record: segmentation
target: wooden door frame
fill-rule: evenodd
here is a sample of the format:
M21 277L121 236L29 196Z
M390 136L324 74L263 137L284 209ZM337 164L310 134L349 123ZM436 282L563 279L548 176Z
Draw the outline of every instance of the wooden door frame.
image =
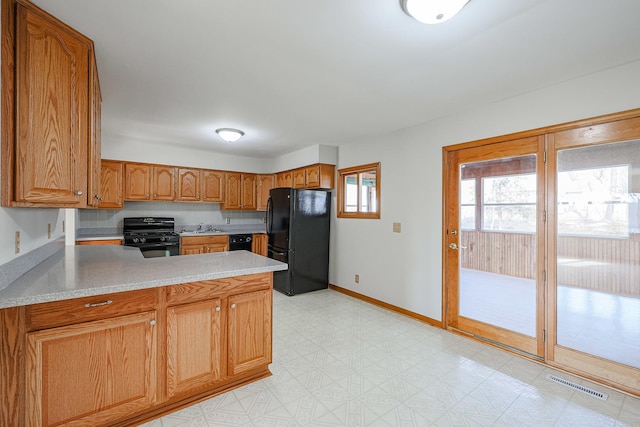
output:
M544 358L544 344L543 340L545 323L544 300L544 272L546 264L544 246L545 223L542 215L538 215L541 210L545 210L545 168L544 159L545 141L544 136L539 135L469 147L458 147L454 150L446 150L445 167L446 180L443 184L444 207L445 215L443 219L443 300L443 327L480 336L507 345L509 341L513 348L527 353L537 358ZM459 298L459 258L450 256L449 244L455 243L461 246L459 224L449 224L451 218L457 219L459 204L459 171L453 164L488 161L494 159L525 156L532 153L536 156L535 167L537 192L536 201L536 271L535 275L536 305L535 336L532 337L494 325L485 324L480 326L472 319L458 318L457 314ZM459 230L455 236L448 234L451 228ZM454 277L458 277L451 287L446 284Z

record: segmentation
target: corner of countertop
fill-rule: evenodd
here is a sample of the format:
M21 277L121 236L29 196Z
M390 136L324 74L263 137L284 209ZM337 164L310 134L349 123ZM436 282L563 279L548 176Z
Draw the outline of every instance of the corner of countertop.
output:
M13 282L21 276L60 250L65 248L64 236L33 250L14 259L4 264L0 265L0 290L7 288Z

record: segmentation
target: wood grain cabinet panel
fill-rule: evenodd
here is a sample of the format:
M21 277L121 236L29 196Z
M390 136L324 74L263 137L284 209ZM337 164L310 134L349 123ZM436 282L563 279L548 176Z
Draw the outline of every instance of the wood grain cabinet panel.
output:
M293 176L293 188L306 188L306 172L305 168L301 168L297 169L292 172Z
M225 172L225 194L224 203L221 209L232 210L256 210L256 175L236 172Z
M272 300L271 289L230 296L228 300L228 373L231 376L255 369L263 365L271 363L271 304Z
M224 202L225 190L225 172L214 170L202 170L202 200L205 202L216 202L220 203Z
M293 171L284 171L286 172L281 172L276 174L276 187L279 188L292 188L293 186Z
M98 71L95 57L95 53L92 49L91 54L89 83L90 91L89 106L90 110L89 137L88 174L88 197L87 204L93 207L100 207L104 198L102 193L101 178L101 107L102 99L98 76Z
M101 199L99 207L107 209L121 209L124 207L123 198L123 190L124 168L123 162L106 160L102 160L101 163L101 192L100 190Z
M16 105L14 142L4 141L3 150L10 156L3 155L3 178L14 183L13 188L3 185L3 204L9 205L13 202L24 205L35 204L64 207L86 207L89 192L87 188L89 127L89 66L91 41L45 14L24 4L16 4L15 50L15 101ZM13 198L5 193L13 191Z
M275 187L275 175L271 174L262 174L256 176L257 192L256 210L262 211L266 211L271 189Z
M242 174L242 191L241 198L242 200L241 209L246 210L256 210L257 195L256 188L256 174Z
M207 253L225 252L228 251L228 235L218 235L216 236L197 236L181 237L181 255L189 255Z
M26 375L26 386L27 426L86 425L107 425L114 421L146 409L156 401L156 359L157 337L155 324L156 312L148 312L109 319L45 330L27 334Z
M267 234L261 233L257 234L253 234L252 248L252 252L266 257L267 255L268 238Z
M221 322L221 299L215 299L167 308L167 395L171 398L179 394L209 387L213 384L221 380L224 374L223 369L226 358L223 354Z
M125 200L150 200L151 198L150 188L151 176L151 167L147 164L131 163L127 162L125 165Z
M152 199L155 200L171 201L175 200L175 184L176 168L168 166L154 165L151 185L152 189Z
M306 188L313 189L333 189L335 182L335 166L327 164L317 164L305 167L306 184Z
M177 173L177 195L176 200L181 201L201 201L201 171L197 169L178 168Z

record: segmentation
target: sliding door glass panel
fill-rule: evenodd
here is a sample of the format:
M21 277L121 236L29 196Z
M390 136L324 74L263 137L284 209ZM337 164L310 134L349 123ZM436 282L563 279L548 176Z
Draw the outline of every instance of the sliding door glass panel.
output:
M629 141L558 151L557 162L557 289L556 296L557 344L569 348L640 369L640 141Z
M536 256L537 190L536 154L463 164L460 171L460 262L459 315L471 319L532 337L536 337Z

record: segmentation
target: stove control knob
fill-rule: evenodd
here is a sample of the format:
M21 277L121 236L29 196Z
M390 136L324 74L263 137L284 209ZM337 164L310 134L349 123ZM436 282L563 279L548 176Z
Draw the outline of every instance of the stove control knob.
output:
M141 240L137 237L133 237L133 243L139 243L140 241Z
M166 237L165 236L161 236L160 239L161 242L165 242L166 241Z
M145 237L141 237L140 241L142 242L140 243L145 243L146 242L146 238Z

